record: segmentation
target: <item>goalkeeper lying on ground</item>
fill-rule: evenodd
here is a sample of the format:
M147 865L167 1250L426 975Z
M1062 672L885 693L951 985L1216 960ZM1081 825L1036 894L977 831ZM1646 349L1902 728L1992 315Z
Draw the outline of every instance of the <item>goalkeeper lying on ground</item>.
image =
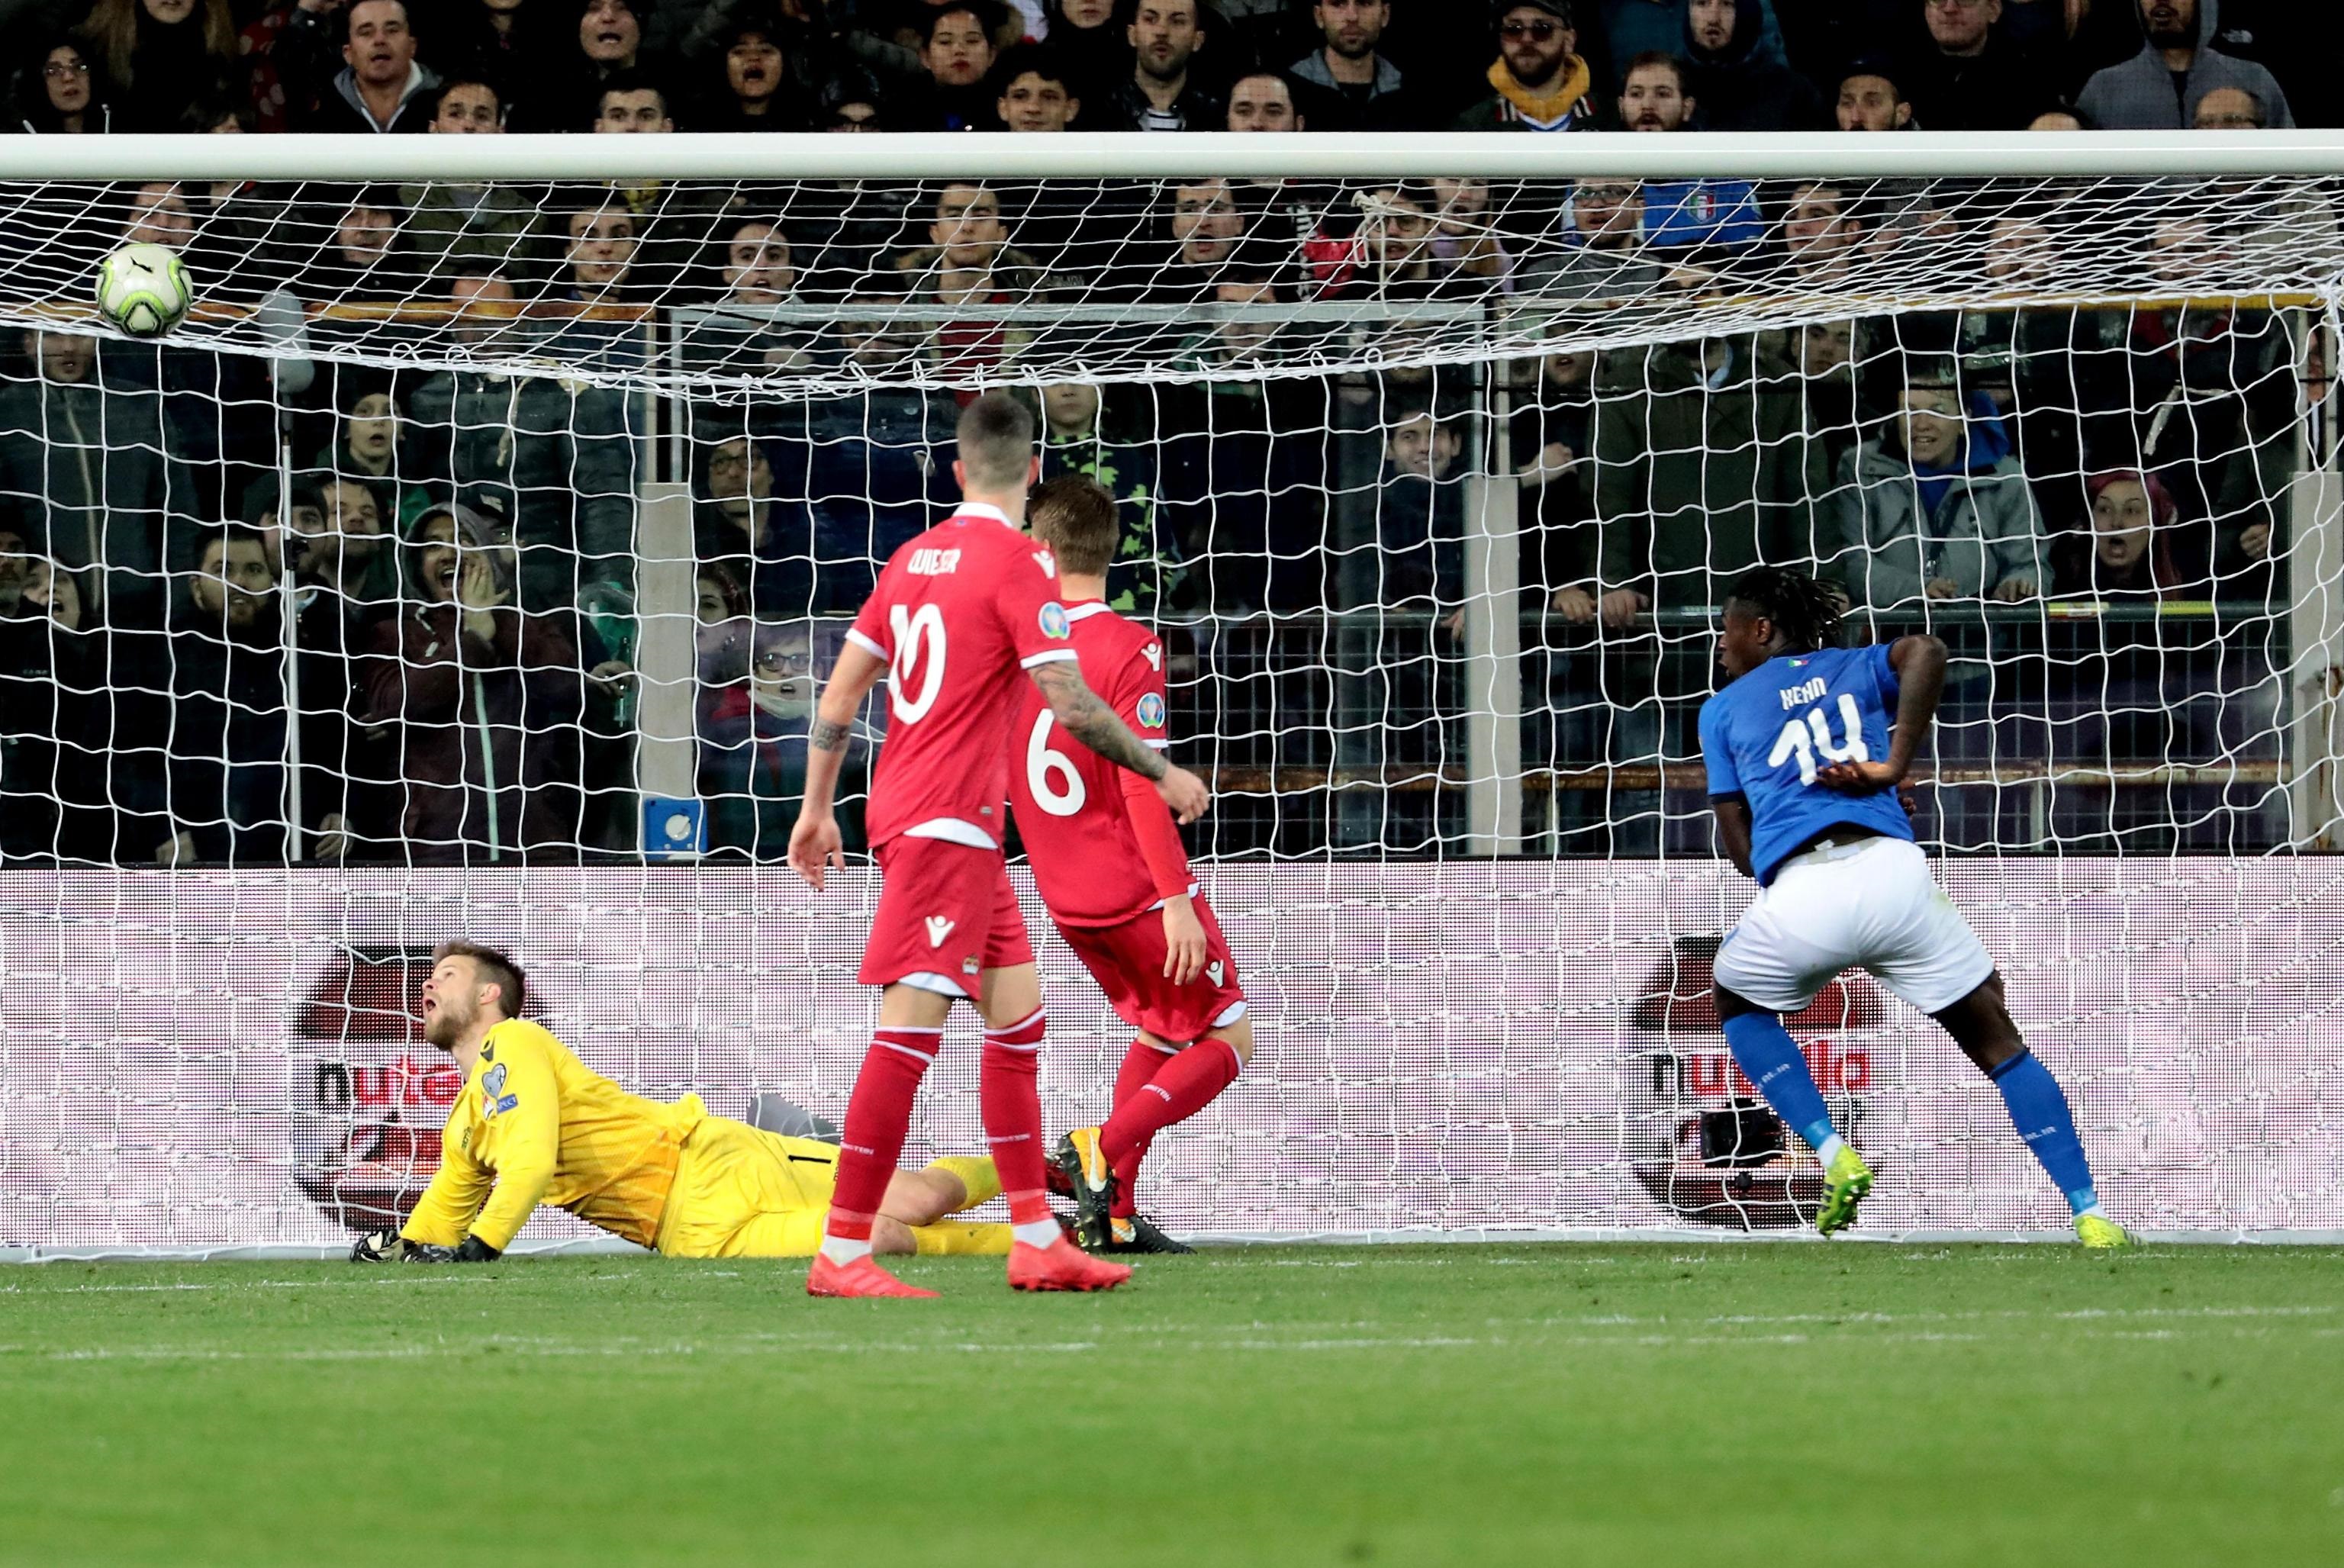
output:
M444 1130L440 1167L402 1230L360 1238L353 1260L483 1261L499 1257L541 1202L552 1203L604 1229L667 1255L690 1258L811 1256L820 1246L839 1152L834 1144L782 1136L706 1113L696 1095L671 1106L631 1095L586 1067L546 1029L517 1017L525 1002L525 976L500 952L458 941L440 946L421 996L427 1040L452 1055L465 1080ZM898 1171L891 1180L872 1238L878 1252L1006 1255L1010 1227L945 1219L1001 1191L991 1158L947 1157L917 1172Z

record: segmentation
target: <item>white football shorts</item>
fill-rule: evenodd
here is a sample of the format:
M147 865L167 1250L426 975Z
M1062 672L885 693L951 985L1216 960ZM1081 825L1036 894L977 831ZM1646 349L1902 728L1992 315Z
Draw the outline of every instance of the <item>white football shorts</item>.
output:
M1830 980L1850 966L1866 969L1897 996L1925 1014L1940 1012L1979 986L1995 968L1981 941L1932 875L1921 847L1902 840L1874 837L1810 849L1787 860L1723 943L1714 963L1715 977L1726 989L1763 1008L1786 1014L1803 1008Z

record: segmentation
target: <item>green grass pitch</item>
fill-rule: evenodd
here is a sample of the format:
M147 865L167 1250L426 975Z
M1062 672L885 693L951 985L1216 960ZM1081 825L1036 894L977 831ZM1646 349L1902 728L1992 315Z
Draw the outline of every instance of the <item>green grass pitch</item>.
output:
M1013 1297L991 1259L908 1261L904 1275L948 1292L932 1303L810 1302L799 1264L581 1258L440 1270L319 1264L45 1265L0 1272L0 1559L11 1563L625 1563L1478 1564L2339 1563L2344 1550L2344 1256L2316 1249L2166 1248L2111 1258L2056 1246L1570 1244L1218 1249L1145 1263L1132 1287L1109 1297Z

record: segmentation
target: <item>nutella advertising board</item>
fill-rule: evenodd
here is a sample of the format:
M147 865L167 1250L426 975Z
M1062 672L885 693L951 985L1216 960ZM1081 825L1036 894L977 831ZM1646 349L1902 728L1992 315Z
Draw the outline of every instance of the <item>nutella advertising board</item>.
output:
M876 883L857 871L814 895L783 867L0 874L0 1249L328 1246L406 1212L438 1163L438 1132L459 1086L443 1055L422 1040L413 1008L432 946L458 935L507 946L531 974L532 1013L597 1069L655 1098L698 1091L716 1113L743 1117L760 1094L838 1118L869 1036L875 1003L852 978ZM1247 1074L1207 1112L1158 1141L1140 1202L1176 1232L1308 1235L1519 1229L1785 1232L1813 1215L1820 1176L1734 1068L1708 1001L1710 959L1752 889L1711 862L1228 865L1204 870L1250 996L1259 1049ZM2126 1221L2151 1230L2245 1234L2344 1229L2344 865L2330 859L1948 860L1938 873L2003 966L2016 1018L2069 1091L2105 1196ZM1846 976L1791 1022L1840 1123L1880 1173L1864 1230L2065 1233L2065 1207L2017 1141L1992 1089L1931 1025L1864 975ZM1020 871L1051 1008L1043 1097L1051 1130L1098 1118L1128 1035L1046 926ZM906 1159L978 1148L976 1019L964 1011L929 1081ZM564 1215L540 1214L525 1240L587 1235Z

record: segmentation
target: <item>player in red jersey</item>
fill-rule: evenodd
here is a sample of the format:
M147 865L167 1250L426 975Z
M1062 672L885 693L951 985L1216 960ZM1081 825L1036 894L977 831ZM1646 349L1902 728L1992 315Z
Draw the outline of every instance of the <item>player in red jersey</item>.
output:
M1156 1133L1197 1113L1235 1080L1253 1051L1252 1029L1233 960L1212 911L1194 883L1174 816L1147 783L1062 734L1055 713L1029 691L1012 734L1011 801L1039 891L1060 933L1136 1033L1116 1080L1111 1115L1104 1126L1076 1129L1061 1141L1055 1157L1076 1190L1081 1245L1093 1251L1187 1252L1137 1212L1135 1184ZM1037 488L1029 503L1035 538L1056 551L1072 642L1098 693L1152 750L1168 747L1163 645L1150 629L1118 615L1105 603L1107 568L1118 543L1115 501L1089 477L1067 474Z
M1083 682L1051 551L1020 532L1027 488L1037 475L1033 418L1015 397L995 391L975 400L959 416L954 470L966 499L956 512L895 551L851 630L812 723L804 801L790 843L789 861L817 891L844 857L832 803L851 724L882 673L890 674L890 722L875 772L866 821L884 881L859 979L884 987L878 1027L850 1098L825 1239L807 1278L815 1296L933 1296L898 1281L872 1258L871 1228L906 1135L912 1106L955 998L974 1000L986 1021L979 1107L1013 1219L1009 1283L1025 1290L1101 1290L1122 1283L1129 1270L1086 1255L1064 1239L1047 1205L1037 1071L1045 1023L1038 976L1000 848L1011 723L1028 675L1063 726L1101 756L1146 777L1181 820L1195 820L1209 801L1203 783L1144 744Z

